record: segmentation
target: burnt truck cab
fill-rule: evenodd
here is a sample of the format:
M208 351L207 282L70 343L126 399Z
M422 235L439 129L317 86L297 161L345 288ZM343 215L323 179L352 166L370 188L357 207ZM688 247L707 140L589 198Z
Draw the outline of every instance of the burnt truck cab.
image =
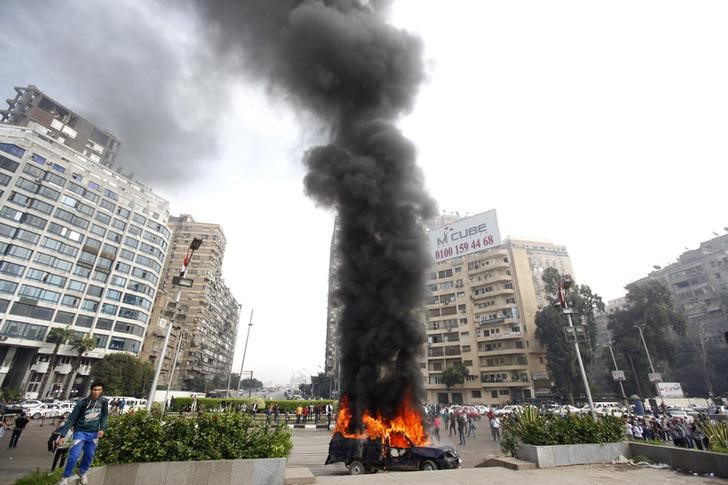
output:
M330 442L328 455L325 464L343 462L349 470L350 474L355 475L366 473L375 473L379 470L431 470L460 468L461 460L456 450L449 446L416 446L408 439L410 446L403 448L393 447L378 440L346 438L337 432Z

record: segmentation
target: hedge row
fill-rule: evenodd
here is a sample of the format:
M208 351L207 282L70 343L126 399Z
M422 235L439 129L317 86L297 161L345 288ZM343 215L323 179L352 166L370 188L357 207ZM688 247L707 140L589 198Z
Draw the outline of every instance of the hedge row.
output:
M272 406L278 404L279 412L284 413L286 412L293 413L298 406L306 406L311 405L316 406L330 404L336 408L337 401L331 400L265 400L261 398L197 398L197 410L203 409L209 411L224 409L238 410L244 407L249 411L253 403L257 404L259 414L266 411ZM191 409L193 398L176 398L169 411L174 412L187 411Z
M100 440L94 462L95 465L143 462L267 458L287 457L292 445L291 435L286 426L272 426L258 422L246 414L229 412L223 413L202 413L195 420L180 416L167 415L162 419L160 413L149 413L144 410L136 413L112 416L104 439Z

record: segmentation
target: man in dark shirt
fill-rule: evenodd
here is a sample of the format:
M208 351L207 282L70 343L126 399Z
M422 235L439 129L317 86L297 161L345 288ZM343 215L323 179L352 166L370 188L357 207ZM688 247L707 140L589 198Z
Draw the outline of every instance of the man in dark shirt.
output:
M70 428L74 427L72 442L62 480L60 485L67 485L70 477L83 450L83 456L79 469L79 482L83 485L89 483L86 475L95 454L98 439L102 438L108 423L108 400L101 396L103 389L103 384L95 381L91 386L90 396L77 402L71 414L62 428L58 430L60 437L58 441L61 446L64 441L64 437Z
M24 429L29 422L29 420L26 416L26 414L23 410L15 420L13 429L9 445L9 448L16 448L18 440Z

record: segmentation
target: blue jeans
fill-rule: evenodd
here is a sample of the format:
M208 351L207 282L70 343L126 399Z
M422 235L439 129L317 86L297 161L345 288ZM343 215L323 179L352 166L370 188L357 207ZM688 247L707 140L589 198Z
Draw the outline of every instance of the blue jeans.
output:
M65 469L63 475L66 478L71 476L82 451L83 455L79 469L79 474L84 475L90 467L92 461L95 454L97 443L97 432L92 432L76 431L73 435L72 443L69 452Z

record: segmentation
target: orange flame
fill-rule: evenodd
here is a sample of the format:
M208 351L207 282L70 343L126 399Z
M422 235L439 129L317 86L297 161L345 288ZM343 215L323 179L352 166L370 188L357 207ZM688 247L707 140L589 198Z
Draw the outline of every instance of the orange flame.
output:
M348 431L352 417L347 396L343 396L341 400L338 418L334 433L340 433L344 438L363 439L377 439L383 442L389 442L390 446L400 448L411 447L410 441L416 446L423 446L431 444L423 425L421 413L413 406L408 395L394 419L385 419L378 413L376 417L372 416L369 410L365 411L361 417L366 431L359 433L352 433Z

